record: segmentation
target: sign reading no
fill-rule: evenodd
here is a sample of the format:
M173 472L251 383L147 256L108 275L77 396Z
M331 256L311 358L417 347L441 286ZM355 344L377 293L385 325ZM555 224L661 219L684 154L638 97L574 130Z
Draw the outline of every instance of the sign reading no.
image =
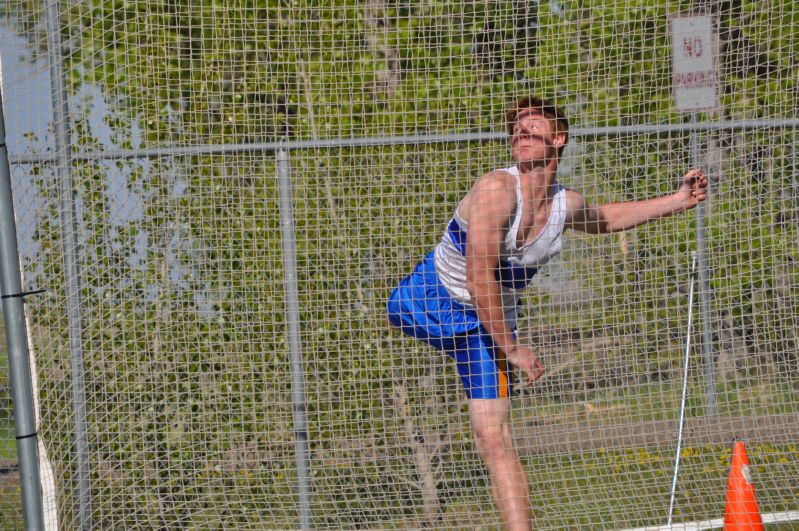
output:
M698 111L715 109L719 106L715 27L713 16L708 15L679 15L670 18L673 71L673 90L677 111Z

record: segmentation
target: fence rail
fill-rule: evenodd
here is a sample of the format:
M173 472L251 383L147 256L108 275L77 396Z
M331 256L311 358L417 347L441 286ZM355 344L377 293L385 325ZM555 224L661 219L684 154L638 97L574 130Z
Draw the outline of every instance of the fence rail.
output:
M506 141L507 132L477 132L465 133L395 136L363 138L343 138L319 140L294 140L254 143L207 145L87 152L75 151L70 156L73 161L90 162L90 161L144 159L210 155L229 155L233 154L320 149L330 149L447 143ZM799 119L753 119L743 120L709 121L692 123L615 126L570 129L570 137L580 138L678 134L682 133L748 131L759 129L799 129ZM14 165L55 163L55 154L10 154L9 162Z

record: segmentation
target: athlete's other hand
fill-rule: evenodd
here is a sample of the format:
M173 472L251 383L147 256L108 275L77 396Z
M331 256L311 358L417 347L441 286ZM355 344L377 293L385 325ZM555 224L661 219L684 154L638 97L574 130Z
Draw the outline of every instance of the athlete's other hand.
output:
M528 347L516 345L507 354L508 361L513 365L521 369L527 374L528 380L528 385L532 385L536 381L544 374L544 366L534 351Z
M707 199L707 195L708 179L701 169L690 169L683 177L681 185L678 192L682 197L682 199L685 203L686 209L690 209L694 207L699 203Z

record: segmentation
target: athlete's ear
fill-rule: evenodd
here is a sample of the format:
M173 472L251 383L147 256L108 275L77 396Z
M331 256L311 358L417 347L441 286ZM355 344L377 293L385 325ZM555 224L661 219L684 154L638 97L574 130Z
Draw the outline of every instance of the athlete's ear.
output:
M556 134L556 136L554 141L553 142L554 147L559 148L565 145L567 141L567 138L566 133L562 132Z

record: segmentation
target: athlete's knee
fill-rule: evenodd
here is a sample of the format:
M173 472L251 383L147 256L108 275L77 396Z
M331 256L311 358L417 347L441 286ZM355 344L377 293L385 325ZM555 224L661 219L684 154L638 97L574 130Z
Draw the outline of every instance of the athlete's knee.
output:
M505 423L489 424L491 423L478 423L473 427L477 446L479 452L484 459L491 460L505 457L509 451L513 450L512 438L509 425Z
M472 400L470 404L470 416L478 450L483 458L492 458L502 454L512 447L512 439L510 431L510 420L509 409L510 405L507 399L486 399L484 400Z
M504 450L504 442L501 430L495 427L487 426L475 426L474 431L477 448L479 452L484 459L494 458L503 454Z

